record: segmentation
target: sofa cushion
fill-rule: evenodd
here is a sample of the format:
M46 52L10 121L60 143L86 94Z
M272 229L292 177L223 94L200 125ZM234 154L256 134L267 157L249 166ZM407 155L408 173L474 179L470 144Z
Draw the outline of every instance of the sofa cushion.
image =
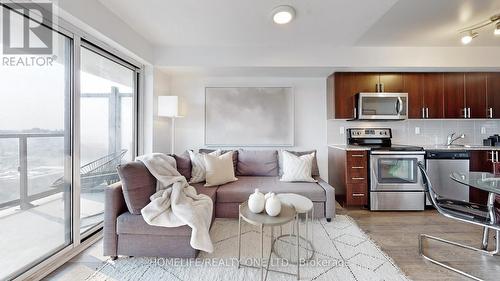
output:
M237 163L238 161L238 150L221 150L221 154L224 154L231 151L233 152L232 160L233 162L233 166L236 174ZM198 153L208 154L217 150L213 149L199 149Z
M131 162L117 166L117 170L122 184L124 198L129 212L133 214L140 214L141 209L147 205L150 201L150 197L156 190L156 178L151 174L143 163L137 161L135 162Z
M305 182L283 182L279 181L279 177L240 176L238 181L219 186L217 193L217 203L241 203L247 200L250 194L253 193L255 188L257 188L264 193L270 192L281 193L294 193L305 196L313 201L320 202L324 202L326 198L325 190L317 183Z
M146 223L141 214L137 215L126 212L117 217L117 234L153 235L172 236L191 236L192 228L186 225L178 227L167 227L153 226Z
M320 175L317 161L317 152L316 150L302 151L296 151L284 150L290 153L300 157L301 156L309 154L314 153L314 158L313 158L311 175L314 176L318 176ZM279 160L279 165L280 169L279 174L280 176L283 175L283 158L281 154Z
M152 226L146 223L143 218L141 214L131 214L130 212L126 212L117 217L117 233L120 234L152 235L177 236L191 236L192 229L188 225L172 228L168 227L164 227ZM203 186L203 183L190 184L197 190L198 194L204 194L210 197L214 204L216 199L216 194L217 188L208 188ZM215 215L215 208L213 211Z
M205 187L203 183L197 183L193 184L189 184L192 186L196 189L198 194L204 194L208 196L212 199L212 200L215 205L216 199L216 194L217 188L215 187Z
M238 150L238 159L236 175L239 176L278 176L279 169L278 168L278 152L275 150L264 150L256 151L242 150Z
M173 157L175 158L176 162L177 169L180 174L185 177L188 182L190 181L191 177L191 162L190 157L188 152L187 151L180 155L175 155L174 153Z

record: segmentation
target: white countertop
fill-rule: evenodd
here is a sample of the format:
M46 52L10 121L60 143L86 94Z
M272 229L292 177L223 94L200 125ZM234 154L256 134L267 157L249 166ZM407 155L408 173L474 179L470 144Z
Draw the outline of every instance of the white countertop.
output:
M496 151L500 151L500 147L496 146L492 146L472 145L463 145L465 146L457 145L448 146L444 145L427 145L429 146L424 146L422 147L426 150L451 150L449 151L458 150L464 150L468 151L473 150L487 150L491 151L492 150Z
M500 147L491 146L473 145L467 145L463 146L455 145L450 146L442 145L423 145L424 150L448 150L453 151L464 150L468 151L475 150L489 150L500 151ZM341 144L329 144L328 147L348 151L363 151L370 150L370 147L364 146L351 145Z
M370 150L370 147L353 145L337 144L330 144L328 145L331 149L332 148L349 151L365 151Z

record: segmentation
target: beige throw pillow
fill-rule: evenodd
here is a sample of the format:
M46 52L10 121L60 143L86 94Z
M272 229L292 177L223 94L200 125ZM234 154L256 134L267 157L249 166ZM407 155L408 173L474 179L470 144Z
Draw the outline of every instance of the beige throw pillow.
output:
M191 174L191 178L190 182L191 184L205 181L206 175L206 169L205 165L204 156L205 154L201 153L198 153L190 150L188 151L189 153L192 167ZM221 155L221 150L216 150L208 154L211 155L217 156Z
M314 151L313 153L300 156L297 156L287 151L283 151L283 174L280 180L282 181L291 182L297 181L304 182L317 182L311 175L312 169L312 162L315 155Z
M220 185L238 180L235 176L234 172L233 161L233 150L220 156L205 154L204 156L206 171L206 182L205 186L215 186Z

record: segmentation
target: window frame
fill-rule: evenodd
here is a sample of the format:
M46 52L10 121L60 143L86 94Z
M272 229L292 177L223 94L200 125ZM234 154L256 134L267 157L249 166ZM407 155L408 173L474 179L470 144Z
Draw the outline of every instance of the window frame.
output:
M80 148L81 141L80 126L80 62L81 48L84 47L95 50L100 54L134 71L133 121L133 157L137 156L142 150L139 145L144 141L138 136L143 126L138 122L144 119L142 110L140 110L141 100L144 94L145 65L102 41L58 16L54 15L48 24L42 24L46 27L69 38L71 44L69 58L70 67L69 76L69 103L70 121L68 129L70 130L70 147L71 169L69 177L71 178L71 240L68 246L63 247L28 269L22 269L7 277L16 280L24 280L28 278L42 278L102 238L103 230L102 222L87 231L84 235L80 234ZM22 3L13 2L9 0L0 2L0 7L12 10L23 7ZM41 23L37 15L31 15L21 14L26 17Z

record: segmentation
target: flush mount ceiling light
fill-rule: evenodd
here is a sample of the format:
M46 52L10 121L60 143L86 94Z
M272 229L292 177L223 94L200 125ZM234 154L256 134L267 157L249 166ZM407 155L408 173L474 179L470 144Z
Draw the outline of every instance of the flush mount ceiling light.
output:
M286 24L290 22L294 19L295 15L295 10L292 6L283 5L277 7L272 10L272 17L273 21L277 24Z
M461 41L463 45L469 44L472 40L474 38L478 36L479 35L476 31L492 24L495 24L495 28L494 33L496 35L500 35L500 14L497 14L482 22L463 29L459 30L459 32L461 35Z

